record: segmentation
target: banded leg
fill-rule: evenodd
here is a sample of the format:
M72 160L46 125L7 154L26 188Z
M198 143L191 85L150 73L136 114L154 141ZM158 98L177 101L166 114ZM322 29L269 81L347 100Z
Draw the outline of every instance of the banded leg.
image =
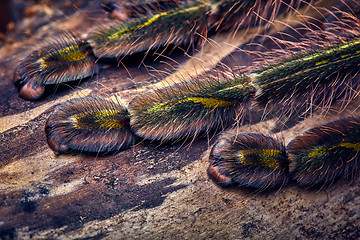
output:
M113 57L120 58L135 53L172 45L191 44L198 40L201 40L207 36L208 23L207 18L207 13L210 9L210 6L202 3L196 3L185 6L136 19L131 19L124 23L115 22L94 32L89 34L88 39L93 47L95 54L99 57Z
M129 122L129 113L123 106L116 102L95 97L87 97L80 99L73 99L57 107L54 112L49 118L46 123L45 130L48 144L53 151L57 153L66 152L72 150L91 152L111 152L125 149L134 144L136 139L130 129Z
M263 190L285 186L289 179L289 161L285 150L285 146L273 138L261 134L251 133L240 133L242 134L233 135L229 137L223 137L216 142L211 151L209 159L211 164L208 168L208 174L215 182L222 186L227 186L235 183L241 186L256 188Z
M291 162L290 167L291 175L300 185L311 186L330 183L339 178L343 179L353 177L359 172L360 158L360 116L352 116L346 118L331 122L321 126L310 129L296 138L288 144L287 149Z
M227 75L224 73L218 76L212 75L195 79L162 89L147 93L134 99L129 105L129 109L131 116L131 124L132 128L137 135L147 139L160 140L164 141L193 136L215 129L222 129L237 121L241 121L245 112L249 107L251 103L251 97L255 94L255 89L251 82L250 78L241 75L231 74Z
M280 59L275 63L259 69L251 74L258 89L255 98L256 103L262 106L270 106L279 104L290 107L294 109L300 106L312 107L312 105L318 105L321 107L330 106L333 101L340 98L350 100L353 98L360 89L359 75L360 57L360 33L352 29L357 34L342 39L329 45L323 45L319 50L308 50L301 52L288 52L295 55L291 57Z
M55 44L50 44L34 52L21 61L14 75L15 84L18 88L21 96L26 99L33 100L40 98L43 94L45 86L49 84L58 84L63 82L72 81L91 76L95 71L95 56L99 59L107 57L120 59L127 55L152 49L165 48L171 45L175 46L182 45L202 44L206 39L209 29L214 31L247 27L253 24L253 19L256 14L251 14L255 8L260 16L275 16L281 5L279 0L267 1L260 0L252 1L207 0L201 1L177 1L165 0L160 2L150 0L143 3L139 1L133 1L128 5L139 10L135 17L131 16L131 12L124 15L125 22L114 22L88 34L87 38L83 40L73 36L59 41ZM300 0L291 0L290 5L295 6Z
M72 34L65 34L41 49L33 52L22 60L15 71L13 81L18 90L21 97L28 100L35 100L41 97L45 90L45 86L51 84L58 84L64 82L68 82L85 78L93 75L97 70L95 63L95 57L91 47L87 41Z
M216 79L214 75L212 79L196 79L142 95L132 101L129 106L129 113L122 106L100 99L82 99L72 100L60 106L50 117L46 125L46 132L49 145L56 152L64 152L71 149L94 152L121 150L131 146L135 138L129 127L129 121L132 130L136 135L146 139L160 140L165 141L196 136L214 129L223 128L236 121L241 120L255 90L248 78L240 75L232 75L232 78Z

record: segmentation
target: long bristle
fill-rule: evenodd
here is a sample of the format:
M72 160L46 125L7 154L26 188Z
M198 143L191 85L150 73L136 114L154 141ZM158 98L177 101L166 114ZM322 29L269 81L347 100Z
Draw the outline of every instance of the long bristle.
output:
M257 70L253 70L250 76L254 79L254 83L257 89L255 101L259 106L282 106L285 113L302 108L308 110L311 108L327 108L339 99L346 101L352 100L360 89L359 78L360 54L360 27L359 22L356 17L351 14L340 13L343 21L329 23L324 25L325 31L318 28L314 30L305 25L306 34L302 37L301 42L295 42L287 41L283 39L271 38L280 49L263 53L255 52L253 53L261 56L260 60L255 62L252 67Z
M111 18L122 21L127 21L131 19L145 17L143 16L148 16L171 10L172 9L178 8L184 5L191 1L164 0L133 0L123 1L117 0L119 1L105 1L104 7L105 11L109 13Z
M215 76L207 75L206 77L192 80L154 91L135 98L129 105L129 109L131 116L131 126L136 134L144 138L158 140L167 140L192 136L196 136L211 129L224 128L238 119L243 117L244 111L247 107L255 90L247 77L233 75L232 78L224 78L220 80Z
M309 186L331 183L339 178L344 179L354 177L359 170L360 157L359 153L360 149L360 116L351 116L346 118L331 122L321 126L310 129L290 142L287 148L291 162L291 175L299 184Z
M202 40L207 34L207 13L209 10L209 6L199 3L195 3L186 6L163 12L158 13L153 15L131 20L124 23L112 23L108 26L103 27L97 31L93 32L88 38L92 45L96 56L101 57L116 57L118 58L135 53L172 45L191 44L198 40Z
M359 89L358 76L358 67L360 63L360 38L355 38L320 50L298 55L292 58L284 59L279 63L259 70L253 74L256 83L258 87L258 92L256 96L256 100L259 104L263 105L275 103L280 103L286 105L290 105L296 101L304 103L309 103L310 99L313 103L321 104L321 99L327 99L331 96L335 99L344 92L344 88L350 88L355 92Z
M122 150L132 146L135 142L135 137L130 129L129 122L129 115L127 110L117 102L94 97L87 97L80 99L73 99L57 107L46 123L45 129L48 143L51 148L56 152L66 152L72 149L81 151L94 152L106 152Z
M217 141L211 151L209 159L211 164L208 169L208 173L214 181L223 186L226 186L235 183L243 186L257 188L263 190L284 186L286 185L289 179L288 167L289 163L284 146L279 142L272 138L261 134L251 133L242 133L228 137L224 137Z
M282 1L278 0L269 1L251 0L241 1L217 0L200 1L188 0L184 1L170 0L154 0L142 1L135 0L117 3L109 2L105 5L109 11L115 14L121 21L113 21L109 24L105 24L96 31L90 33L86 39L81 39L69 34L31 54L22 61L17 68L14 75L14 81L20 92L20 96L26 99L33 100L40 98L45 90L45 85L73 81L88 77L96 72L94 52L97 58L116 58L120 59L131 54L161 49L162 51L170 46L175 47L185 44L187 49L195 44L202 45L206 40L209 29L213 31L228 30L236 31L239 27L247 27L258 23L253 19L266 19L271 20L279 11ZM292 0L287 3L289 7L296 7L300 2L296 0ZM118 14L113 12L118 8Z
M213 0L213 6L212 10L210 14L210 20L212 24L212 29L219 30L230 30L235 32L241 28L245 28L256 25L265 24L273 21L280 11L282 7L287 9L290 8L297 8L302 3L306 1L302 0L244 0L240 1L224 0Z
M34 100L40 98L44 91L45 86L51 84L57 84L76 80L91 76L96 72L95 57L88 42L72 34L65 34L38 50L33 52L28 56L22 60L15 71L14 78L14 83L18 89L21 97L30 100Z
M58 107L46 123L46 132L49 145L56 153L74 150L97 152L117 151L130 147L135 141L135 134L146 139L165 141L194 137L224 128L241 121L253 101L259 106L269 106L283 110L317 106L326 107L339 98L351 101L360 90L359 77L360 55L360 20L348 13L343 15L343 22L324 24L324 30L314 29L305 23L308 32L299 44L280 39L274 41L280 49L261 55L263 64L254 63L249 77L231 72L214 72L168 87L148 92L132 100L129 106L129 112L119 104L100 98L74 99ZM270 23L282 8L291 9L310 1L294 0L285 1L277 0L270 1L256 0L234 1L227 0L181 1L170 0L158 1L151 0L145 1L133 0L119 7L125 14L119 16L120 21L105 25L88 35L86 40L70 35L34 52L20 63L14 74L14 80L23 98L36 99L42 95L47 84L56 84L86 77L95 73L95 58L109 57L120 59L131 54L167 48L168 46L191 45L197 42L204 43L209 31L231 30L235 32L240 28L256 25L263 21ZM330 183L336 179L352 177L357 173L360 132L360 117L350 117L311 129L293 140L287 148L292 164L291 176L301 185L313 185ZM244 133L220 139L211 150L208 174L220 185L237 184L264 190L286 185L289 179L289 162L284 146L276 140L260 134Z

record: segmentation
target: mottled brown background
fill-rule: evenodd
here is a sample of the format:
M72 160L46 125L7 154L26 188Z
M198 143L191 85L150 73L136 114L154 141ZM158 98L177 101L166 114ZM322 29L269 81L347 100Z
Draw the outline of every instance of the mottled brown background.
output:
M180 50L166 51L170 58L149 56L140 64L141 55L124 59L118 68L115 64L104 65L100 74L82 82L51 89L43 99L33 102L20 99L12 82L13 71L20 59L45 42L47 38L67 29L77 33L83 33L101 24L104 14L100 6L102 1L12 1L10 12L13 23L8 24L9 34L1 37L0 54L0 239L137 239L343 239L360 239L360 190L358 177L351 181L343 181L321 189L305 189L292 184L277 191L257 193L244 189L222 189L212 182L206 174L207 162L206 151L217 137L201 138L191 143L187 142L161 145L157 142L142 141L131 149L111 155L66 154L57 156L48 148L44 134L44 124L54 106L71 98L93 94L107 95L117 93L125 104L140 91L149 88L149 84L157 83L156 87L209 70L220 62L243 66L251 64L252 59L236 48L259 50L259 46L244 46L258 34L263 34L264 28L256 28L234 34L223 33L213 36L201 51L195 49L191 58ZM286 143L304 130L337 117L333 112L325 116L315 113L295 125L289 123L275 136ZM271 134L275 127L275 119L241 127L241 131L251 131ZM279 16L276 28L267 29L267 34L274 34L278 30L289 31L282 22L287 22L294 26L302 17ZM345 7L339 0L321 2L317 7ZM319 18L319 13L311 8L301 9L301 13ZM253 41L269 48L273 47L270 41L257 37ZM347 110L341 111L340 115L350 114L359 103L356 99Z

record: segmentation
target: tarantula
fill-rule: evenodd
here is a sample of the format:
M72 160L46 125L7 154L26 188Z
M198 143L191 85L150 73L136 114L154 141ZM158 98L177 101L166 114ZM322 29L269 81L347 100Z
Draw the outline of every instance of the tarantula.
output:
M343 23L326 30L309 30L308 39L296 44L287 41L275 40L277 44L286 48L273 53L272 57L260 54L262 62L255 63L248 75L227 69L216 70L170 86L141 94L131 101L127 109L118 102L96 97L73 99L57 107L46 123L45 129L49 147L58 153L74 150L93 152L108 152L122 150L130 147L140 138L162 141L194 138L202 134L225 128L234 123L241 123L252 104L269 109L282 108L281 114L285 115L300 109L308 109L314 106L327 107L336 99L353 99L360 87L358 77L360 58L360 20L350 13L343 13ZM282 1L278 0L268 1L258 0L236 1L224 0L182 1L170 0L158 1L154 0L142 1L133 0L124 2L108 2L106 6L112 17L118 20L102 27L83 38L70 34L34 52L22 60L16 69L14 81L22 98L33 100L42 97L46 85L71 81L91 76L98 71L96 62L110 58L121 59L125 56L140 52L146 52L152 49L158 51L165 49L169 46L202 46L208 34L223 31L233 31L255 25L269 24L279 12L309 4L301 0ZM352 116L311 129L295 139L287 146L268 136L254 133L241 133L219 139L212 149L210 155L209 175L220 185L238 184L244 186L266 189L283 186L292 178L302 185L315 185L330 182L339 177L349 177L356 173L359 164L360 136L360 117Z

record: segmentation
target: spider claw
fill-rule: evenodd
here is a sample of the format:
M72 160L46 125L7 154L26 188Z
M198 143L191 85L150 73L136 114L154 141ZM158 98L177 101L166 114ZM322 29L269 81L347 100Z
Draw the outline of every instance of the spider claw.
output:
M40 98L44 93L45 89L44 86L40 85L34 86L36 85L31 84L31 81L23 86L19 92L19 96L27 100L36 100Z

